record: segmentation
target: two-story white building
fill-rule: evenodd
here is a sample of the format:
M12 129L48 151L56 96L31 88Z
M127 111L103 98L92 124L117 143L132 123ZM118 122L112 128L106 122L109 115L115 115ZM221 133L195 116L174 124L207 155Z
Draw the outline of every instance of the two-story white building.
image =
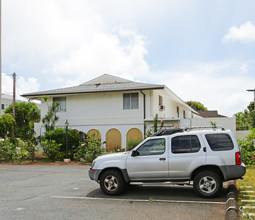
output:
M53 102L59 102L60 106L58 114L59 118L56 126L64 126L66 120L68 120L70 128L90 133L96 133L102 140L102 144L105 140L107 148L112 149L115 147L125 148L126 144L129 139L136 139L143 138L147 130L151 130L153 126L153 120L156 114L158 114L159 121L164 120L164 126L173 127L179 127L181 119L190 119L199 117L196 111L189 106L169 89L165 85L151 84L136 82L110 75L105 74L94 79L77 86L24 94L23 97L31 99L42 100L43 96L49 96L49 104ZM42 101L41 106L41 117L43 118L48 109L47 104Z

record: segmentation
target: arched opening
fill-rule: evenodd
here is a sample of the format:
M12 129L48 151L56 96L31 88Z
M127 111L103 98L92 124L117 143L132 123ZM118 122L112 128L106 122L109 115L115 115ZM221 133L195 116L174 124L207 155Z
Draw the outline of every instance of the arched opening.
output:
M143 140L143 136L141 131L140 130L136 128L134 128L130 129L127 133L126 138L126 150L129 151L133 149L138 144Z
M93 138L100 138L101 140L101 135L99 131L100 130L92 129L88 131L87 134Z
M121 134L119 130L115 129L111 129L107 132L106 137L106 146L108 150L113 151L117 148L121 149Z
M137 128L133 128L129 130L127 134L127 142L132 139L135 140L142 140L143 138L142 132L138 129Z

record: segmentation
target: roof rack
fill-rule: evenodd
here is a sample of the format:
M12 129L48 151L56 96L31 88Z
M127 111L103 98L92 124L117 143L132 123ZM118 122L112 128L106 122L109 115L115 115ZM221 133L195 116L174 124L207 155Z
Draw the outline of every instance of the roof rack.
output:
M198 126L194 127L190 127L184 128L184 131L198 130L203 129L211 129L216 130L217 129L221 129L222 131L225 130L223 127L219 126Z
M158 136L169 135L181 132L185 131L183 130L185 129L177 128L172 128L170 129L162 129L153 134L152 136Z
M195 127L178 128L175 128L161 129L152 135L152 136L156 136L171 135L176 133L180 133L180 132L196 130L207 129L212 129L214 130L219 129L223 131L224 130L226 130L223 127L219 126L197 126Z

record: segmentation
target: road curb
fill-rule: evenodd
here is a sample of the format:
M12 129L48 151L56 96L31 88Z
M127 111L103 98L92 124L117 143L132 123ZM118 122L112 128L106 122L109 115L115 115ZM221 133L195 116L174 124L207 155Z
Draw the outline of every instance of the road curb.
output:
M226 198L226 209L225 220L237 220L238 218L238 209L237 194L237 190L234 179L233 181L232 179L230 182L229 180L227 191L228 189L228 192Z

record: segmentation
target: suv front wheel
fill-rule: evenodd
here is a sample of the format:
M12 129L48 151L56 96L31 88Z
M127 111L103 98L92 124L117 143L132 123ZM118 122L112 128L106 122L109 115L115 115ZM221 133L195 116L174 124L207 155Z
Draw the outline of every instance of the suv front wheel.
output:
M107 170L101 175L100 180L100 186L102 190L105 194L113 196L118 195L124 190L125 184L122 174L119 171L115 170Z
M222 188L222 180L220 176L216 173L212 171L202 171L195 176L193 185L195 190L200 196L209 198L210 197L215 197L221 192Z

